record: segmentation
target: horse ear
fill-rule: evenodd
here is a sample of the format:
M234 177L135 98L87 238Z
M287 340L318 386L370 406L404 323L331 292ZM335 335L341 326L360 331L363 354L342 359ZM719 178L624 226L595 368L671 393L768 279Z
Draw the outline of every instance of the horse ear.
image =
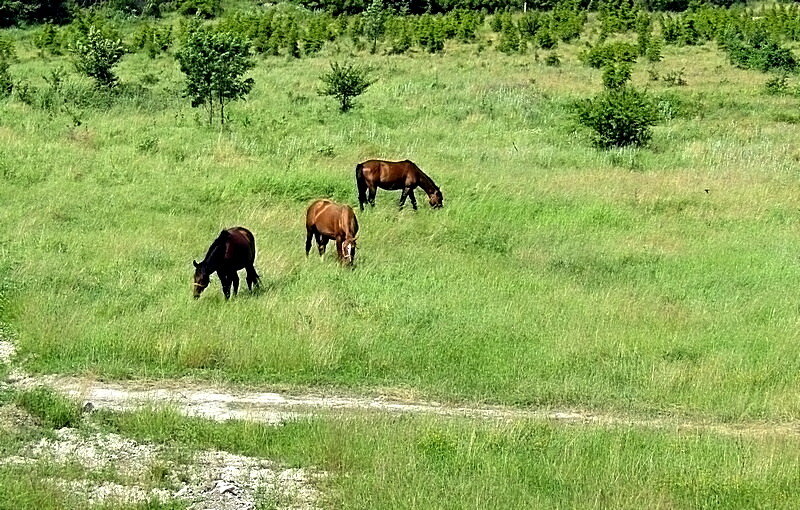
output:
M196 261L197 260L193 260L193 264L196 269L197 267L198 269L199 265Z

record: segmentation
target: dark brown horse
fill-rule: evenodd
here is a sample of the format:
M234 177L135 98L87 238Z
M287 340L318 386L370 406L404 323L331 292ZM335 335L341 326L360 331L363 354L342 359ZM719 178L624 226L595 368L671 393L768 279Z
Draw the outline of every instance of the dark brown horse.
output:
M375 206L375 196L378 188L389 190L402 190L399 206L403 208L406 198L410 198L413 209L417 210L417 204L414 189L419 187L427 194L431 207L440 209L443 205L443 197L440 189L416 164L408 160L396 162L377 160L369 160L356 165L356 179L360 209L364 210L364 203Z
M343 205L324 199L313 202L307 209L306 222L307 236L305 249L307 257L310 251L313 237L315 237L320 256L324 254L328 241L332 239L336 241L337 251L339 260L349 265L354 263L356 252L356 238L358 231L358 223L353 209L348 205Z
M238 293L239 279L237 270L246 269L246 278L248 289L252 290L253 286L258 286L259 277L254 268L253 264L255 257L255 241L251 232L243 227L234 227L220 232L219 236L210 246L204 260L200 262L192 261L195 268L194 281L194 298L198 298L208 285L212 274L217 271L225 298L229 300L231 284L233 287L234 296Z

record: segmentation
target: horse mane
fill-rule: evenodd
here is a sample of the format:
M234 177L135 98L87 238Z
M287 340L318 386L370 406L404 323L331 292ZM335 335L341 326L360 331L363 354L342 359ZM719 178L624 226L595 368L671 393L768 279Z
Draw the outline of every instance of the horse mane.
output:
M212 243L208 250L203 263L209 263L220 248L224 248L228 238L231 234L226 230L222 230L219 235Z
M426 193L430 194L431 193L439 190L440 189L434 182L425 172L420 169L418 165L409 160L404 161L411 164L420 175L420 183Z

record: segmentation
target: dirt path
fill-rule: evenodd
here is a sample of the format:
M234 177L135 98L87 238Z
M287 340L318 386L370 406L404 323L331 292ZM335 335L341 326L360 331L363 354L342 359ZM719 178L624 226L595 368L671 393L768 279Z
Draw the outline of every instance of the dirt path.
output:
M324 413L362 412L405 413L468 417L489 420L511 420L530 419L599 426L627 426L671 430L696 430L728 435L762 436L767 435L800 435L800 421L776 423L768 422L726 423L668 417L645 418L620 414L595 412L573 409L522 408L497 406L457 406L428 401L417 401L385 395L336 395L328 393L285 393L250 391L177 380L106 382L82 378L54 376L30 377L18 373L13 384L18 387L50 386L66 395L92 404L96 408L116 410L133 410L144 406L169 405L186 415L221 421L233 419L275 424L300 417L307 417ZM14 349L0 340L0 357L10 358Z
M529 419L553 421L568 424L579 424L601 426L628 426L670 430L696 430L728 435L800 435L800 422L772 423L754 422L735 424L685 420L667 417L649 418L564 409L540 409L493 406L453 406L430 401L412 401L384 395L335 395L323 393L306 393L300 394L248 391L182 381L162 381L114 383L67 377L48 376L19 380L16 385L26 387L41 384L46 384L69 396L91 403L97 408L117 410L130 410L149 405L170 405L184 414L220 421L235 419L274 424L293 419L326 413L363 412L428 414L442 416L458 416L478 419L503 421Z

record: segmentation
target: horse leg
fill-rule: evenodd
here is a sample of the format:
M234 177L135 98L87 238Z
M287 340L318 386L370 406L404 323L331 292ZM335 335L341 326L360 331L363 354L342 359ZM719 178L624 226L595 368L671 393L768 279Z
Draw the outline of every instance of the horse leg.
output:
M233 290L233 294L234 296L238 295L238 289L240 281L238 274L235 270L231 275L231 279Z
M336 244L338 260L341 262L345 261L344 260L343 253L343 243L342 239L338 238L336 240Z
M316 239L320 256L323 256L326 250L326 246L327 246L329 240L327 238L323 238L322 236L318 234Z
M231 281L229 275L222 273L218 273L222 287L223 293L227 301L230 297L230 293Z
M306 256L308 256L311 248L312 242L313 233L311 227L307 227L307 236L305 248Z
M402 207L403 208L410 189L411 188L405 187L404 187L402 191L400 200L399 205L399 207L402 211Z
M369 204L373 207L375 206L375 199L377 191L377 186L373 186L375 185L369 187L368 200Z
M252 264L245 268L246 272L246 281L248 286L248 290L252 290L254 286L259 287L259 277Z
M411 202L412 206L412 207L416 212L417 208L417 202L415 197L413 188L410 188L409 191L408 196Z

